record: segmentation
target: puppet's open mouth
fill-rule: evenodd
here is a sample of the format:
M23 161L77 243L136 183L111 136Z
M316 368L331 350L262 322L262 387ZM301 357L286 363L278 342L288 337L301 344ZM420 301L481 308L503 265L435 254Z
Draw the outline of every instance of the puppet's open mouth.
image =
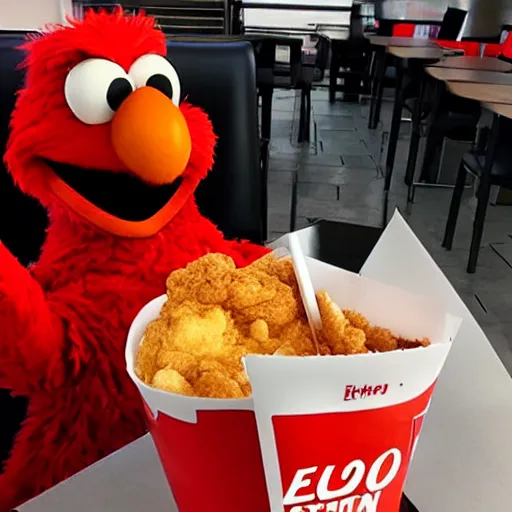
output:
M149 185L138 178L123 172L115 172L99 170L85 169L68 164L47 161L47 163L57 176L81 196L98 208L120 219L132 221L142 221L150 218L164 207L177 191L182 181L180 176L173 183L155 186Z

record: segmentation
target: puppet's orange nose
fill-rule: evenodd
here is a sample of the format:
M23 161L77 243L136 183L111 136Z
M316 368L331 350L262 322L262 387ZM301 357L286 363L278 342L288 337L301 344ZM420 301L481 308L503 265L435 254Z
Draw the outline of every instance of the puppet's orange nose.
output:
M191 139L189 130L184 117L179 108L166 96L156 89L149 87L143 87L133 92L121 105L112 120L111 134L113 147L120 159L128 168L145 181L156 184L170 183L184 171L188 162L191 151Z

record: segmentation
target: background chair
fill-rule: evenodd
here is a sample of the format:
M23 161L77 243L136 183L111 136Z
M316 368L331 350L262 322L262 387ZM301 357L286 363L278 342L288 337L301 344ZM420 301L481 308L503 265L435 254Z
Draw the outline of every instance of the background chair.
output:
M368 124L368 128L375 129L379 122L384 86L391 87L395 86L394 76L396 75L395 71L390 69L393 60L386 55L384 50L381 47L375 54L373 69L372 72L373 77L372 94ZM453 8L448 8L444 16L437 34L437 39L448 41L455 41L458 37L467 15L467 11ZM420 81L417 75L417 69L413 69L412 73L406 73L404 83L404 98L408 100L419 97L419 87ZM407 34L414 34L409 25L412 24L402 24L398 22L389 23L391 22L382 23L382 19L378 32L379 35L396 35L393 28L398 26L398 34L402 33ZM423 25L431 25L430 30L434 29L436 24L429 23ZM414 24L415 28L420 24ZM410 108L414 109L414 105Z
M209 114L219 139L216 151L216 162L212 171L196 192L201 211L218 225L227 236L262 242L266 239L266 176L260 165L256 87L256 73L253 51L250 43L169 42L168 53L181 78L183 95L188 95L191 102L203 108ZM0 163L0 240L25 264L37 259L46 226L46 213L40 206L15 188L2 163ZM24 55L16 48L22 41L21 37L0 37L0 147L3 154L8 133L8 125L14 103L15 91L23 84L23 73L15 69ZM0 437L0 462L5 459L10 449L12 438L24 416L26 402L20 398L13 399L6 390L0 390L0 416L3 422Z
M448 7L444 15L437 38L440 40L457 40L464 23L467 16L467 11L458 8Z
M265 173L261 170L256 91L256 69L252 45L247 42L182 42L174 41L168 43L168 56L177 70L182 82L182 90L192 103L203 108L211 118L218 140L214 169L198 189L196 196L202 212L216 223L228 237L248 239L260 243L266 240L266 192Z
M358 101L359 94L363 94L367 92L369 87L368 74L370 55L370 45L368 39L365 38L363 27L363 18L361 14L361 5L353 4L351 11L349 35L347 40L339 39L335 39L331 40L331 60L330 67L329 100L334 104L336 92L343 91L345 101ZM343 78L343 85L338 85L338 78Z
M474 219L471 245L467 269L468 273L475 273L483 232L486 213L490 197L491 185L512 189L512 147L510 143L512 136L512 120L495 116L487 150L485 155L472 151L468 152L463 158L460 165L450 207L442 246L451 251L467 173L471 174L479 178L479 186L477 192L477 206Z

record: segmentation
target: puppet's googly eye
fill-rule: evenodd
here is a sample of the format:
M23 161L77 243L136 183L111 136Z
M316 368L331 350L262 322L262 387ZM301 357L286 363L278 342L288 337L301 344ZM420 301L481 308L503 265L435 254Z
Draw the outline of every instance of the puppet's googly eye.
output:
M102 59L87 59L70 70L65 81L65 96L69 107L76 117L84 123L91 125L102 124L111 120L115 112L127 96L132 93L135 88L131 77L116 63Z
M180 101L181 88L179 78L177 72L168 60L161 56L154 54L148 54L139 58L131 67L128 74L133 78L135 85L138 88L149 86L159 90L167 96L178 106Z

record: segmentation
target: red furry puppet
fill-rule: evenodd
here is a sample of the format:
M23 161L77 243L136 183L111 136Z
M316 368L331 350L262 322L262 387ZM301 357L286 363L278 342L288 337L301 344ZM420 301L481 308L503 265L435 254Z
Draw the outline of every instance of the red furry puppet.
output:
M172 64L166 60L165 36L155 28L153 20L143 15L125 16L121 10L111 14L89 12L83 22L72 22L26 44L26 86L20 93L13 116L11 134L5 160L20 189L37 198L49 210L50 224L41 257L28 271L0 243L0 386L29 399L28 413L0 479L0 512L14 507L142 435L145 431L142 401L125 371L124 354L125 339L132 319L145 303L164 292L167 274L209 252L225 252L242 267L268 251L253 244L225 240L215 226L200 214L193 195L196 188L212 166L216 138L207 115L201 109L180 101L180 80Z

